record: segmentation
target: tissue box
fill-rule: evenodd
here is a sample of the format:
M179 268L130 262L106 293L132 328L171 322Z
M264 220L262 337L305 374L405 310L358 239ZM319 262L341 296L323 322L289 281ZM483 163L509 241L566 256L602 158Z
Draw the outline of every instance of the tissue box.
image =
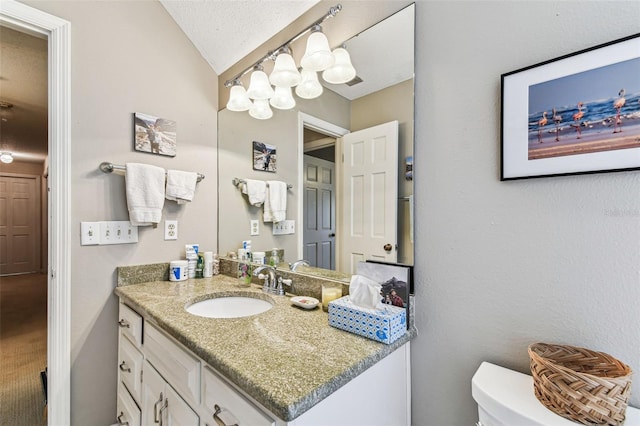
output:
M392 343L406 333L407 328L406 321L406 309L390 305L384 305L384 309L369 309L360 307L351 303L348 295L328 303L329 325L356 334L387 344Z

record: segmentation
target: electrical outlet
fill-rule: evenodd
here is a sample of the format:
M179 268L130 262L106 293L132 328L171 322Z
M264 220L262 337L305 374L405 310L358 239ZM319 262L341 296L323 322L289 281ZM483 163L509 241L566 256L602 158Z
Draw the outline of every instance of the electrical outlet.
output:
M167 240L177 240L178 236L178 221L176 220L165 220L165 230L164 239Z
M251 220L250 223L250 235L253 236L258 236L259 234L259 221L257 220Z
M99 222L81 222L81 245L100 245L100 229Z

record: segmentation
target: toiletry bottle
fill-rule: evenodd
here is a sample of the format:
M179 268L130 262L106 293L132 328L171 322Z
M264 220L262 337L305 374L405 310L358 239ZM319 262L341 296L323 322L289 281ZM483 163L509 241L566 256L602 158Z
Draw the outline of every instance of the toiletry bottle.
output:
M195 278L203 278L204 276L204 254L202 253L198 253L198 257L196 267L196 273Z
M280 261L278 254L278 250L279 249L275 248L271 250L270 265L276 267L279 265Z
M245 286L249 286L251 282L251 278L252 270L251 264L248 253L244 248L241 252L240 250L241 256L238 260L238 273L237 275L240 283Z
M220 272L220 262L218 254L217 253L213 255L213 275L218 275Z
M204 252L204 262L203 277L208 278L213 276L213 252Z

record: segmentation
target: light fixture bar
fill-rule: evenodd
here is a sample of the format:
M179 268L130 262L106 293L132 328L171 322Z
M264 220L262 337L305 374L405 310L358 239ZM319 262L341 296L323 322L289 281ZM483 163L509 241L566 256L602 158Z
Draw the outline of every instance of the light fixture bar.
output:
M257 66L270 59L273 61L281 49L286 48L316 26L321 24L326 20L335 16L342 8L341 4L337 4L336 6L330 8L328 12L321 18L310 25L293 37L282 44L274 50L270 51L258 60L233 77L226 81L225 80L224 86L228 88L234 84L234 81L241 79L245 75L253 70Z

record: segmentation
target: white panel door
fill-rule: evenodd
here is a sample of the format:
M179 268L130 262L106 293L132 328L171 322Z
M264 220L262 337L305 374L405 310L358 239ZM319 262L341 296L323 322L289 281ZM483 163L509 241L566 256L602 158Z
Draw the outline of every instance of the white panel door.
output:
M393 121L344 135L343 140L344 160L341 198L342 222L344 229L339 231L341 246L341 261L340 270L354 274L358 262L370 259L391 262L397 262L397 213L398 159L398 121Z
M14 177L0 176L0 275L36 272L38 268L39 230L38 221L39 213L36 209L38 205L37 177Z
M335 163L310 156L304 155L304 189L303 258L310 262L311 266L335 270Z

